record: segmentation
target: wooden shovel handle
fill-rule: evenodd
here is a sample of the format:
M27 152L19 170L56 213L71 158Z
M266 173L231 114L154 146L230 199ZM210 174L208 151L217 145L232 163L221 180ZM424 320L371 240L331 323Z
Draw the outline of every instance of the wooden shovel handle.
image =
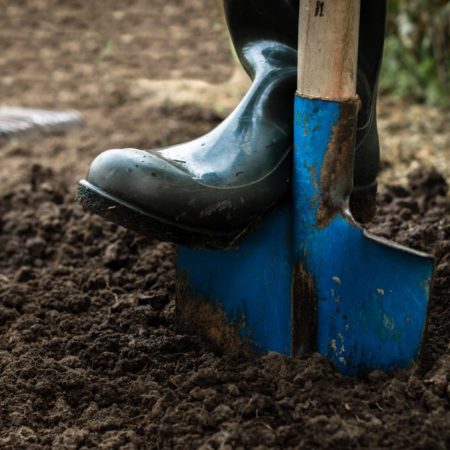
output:
M300 0L298 78L297 91L299 95L336 100L356 96L358 42L360 15L360 0Z

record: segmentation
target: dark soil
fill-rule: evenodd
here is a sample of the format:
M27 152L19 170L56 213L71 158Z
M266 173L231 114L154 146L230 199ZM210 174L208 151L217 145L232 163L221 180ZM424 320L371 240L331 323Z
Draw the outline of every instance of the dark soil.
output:
M421 169L410 174L408 186L386 186L381 192L379 213L370 230L436 256L437 268L423 357L419 366L391 377L376 371L363 381L340 376L318 354L306 359L288 359L272 353L256 361L214 353L202 339L178 333L174 328L174 246L150 241L84 212L73 200L76 179L83 173L92 157L104 148L120 146L149 147L189 139L211 128L217 120L213 113L195 108L148 110L143 103L127 98L127 80L133 77L199 76L217 81L231 73L224 29L214 24L214 12L208 0L133 0L123 9L123 1L92 2L45 0L8 2L4 14L0 14L1 70L1 102L12 104L79 108L87 117L88 128L65 135L25 141L15 141L1 147L0 226L0 449L73 449L198 448L209 449L262 448L399 448L450 449L450 202L445 181L436 171Z

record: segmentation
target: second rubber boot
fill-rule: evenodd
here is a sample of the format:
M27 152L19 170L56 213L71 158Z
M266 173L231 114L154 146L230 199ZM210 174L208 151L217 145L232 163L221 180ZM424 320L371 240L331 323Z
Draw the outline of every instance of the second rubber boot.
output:
M78 198L86 208L108 219L154 238L194 246L226 247L232 244L284 197L289 193L292 156L293 101L296 83L298 0L227 0L224 5L231 37L241 63L253 81L250 90L235 110L223 123L206 135L193 141L164 149L148 150L127 149L109 150L98 156L91 165L86 178L79 183ZM376 86L384 37L385 3L379 1L374 7L369 0L363 1L360 44L360 63L358 74L358 92L362 100L355 166L355 193L360 210L370 214L367 204L373 204L379 155L375 115Z

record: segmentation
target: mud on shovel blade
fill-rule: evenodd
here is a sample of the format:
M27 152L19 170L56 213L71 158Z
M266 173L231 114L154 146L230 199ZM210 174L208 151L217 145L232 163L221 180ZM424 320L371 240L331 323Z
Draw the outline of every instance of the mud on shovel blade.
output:
M349 375L362 375L376 369L388 371L411 366L418 356L426 321L430 284L435 264L431 256L411 250L370 234L357 225L348 211L348 198L352 187L355 140L358 105L355 82L359 9L359 0L338 0L319 2L308 0L301 2L300 20L298 92L295 101L294 136L294 172L293 177L295 256L293 300L298 322L298 351L315 349L327 357L339 371Z

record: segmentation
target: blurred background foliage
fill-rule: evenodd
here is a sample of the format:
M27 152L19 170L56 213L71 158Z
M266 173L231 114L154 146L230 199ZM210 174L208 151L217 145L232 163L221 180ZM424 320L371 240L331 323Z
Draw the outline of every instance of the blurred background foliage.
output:
M389 0L389 10L387 36L380 88L382 93L399 96L411 101L425 103L450 109L450 0Z

